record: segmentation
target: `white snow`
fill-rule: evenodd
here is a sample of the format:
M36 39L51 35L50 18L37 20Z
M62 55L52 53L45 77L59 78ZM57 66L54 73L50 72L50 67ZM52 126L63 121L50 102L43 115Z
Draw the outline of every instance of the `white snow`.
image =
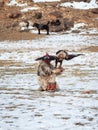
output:
M67 33L50 33L50 35L40 39L33 40L9 41L4 41L0 42L0 130L43 130L98 130L98 52L89 51L90 46L98 47L98 35L80 35L83 34L94 34L92 33L98 34L98 29L90 29L88 30L84 30L79 34L69 32ZM61 49L66 49L70 53L83 53L84 55L73 59L69 61L63 61L63 68L65 69L62 74L57 76L56 79L59 85L61 90L58 92L51 93L49 92L41 92L37 91L38 87L36 67L37 67L38 63L35 59L43 55L47 52L50 54L55 54L56 50L57 51ZM71 31L87 25L82 23L75 25ZM81 92L90 90L93 92L89 94L84 94ZM16 64L6 64L9 60L14 62ZM5 61L4 65L2 65L1 60ZM42 36L44 33L42 31ZM15 0L13 0L14 4ZM35 1L38 2L38 0ZM54 62L51 63L54 64Z
M74 2L70 3L70 2L61 3L60 6L69 7L79 9L89 9L98 8L98 2L97 4L96 0L91 0L89 3L85 2ZM15 1L17 0L11 0L9 4L7 5L11 6L16 5L17 6L19 6L23 7L21 6L25 7L23 6L27 7L20 11L25 12L29 10L38 9L38 7L29 7L28 8L27 3L21 4L17 2ZM60 2L60 0L32 0L36 3L37 2L52 2L56 1Z
M79 34L97 34L98 33L98 29L96 28L91 29L93 28L86 29L85 27L88 26L84 23L78 23L73 25L75 26L70 29L71 30L65 31L69 33L70 33L74 31L78 31ZM79 33L79 31L80 31L80 32Z
M84 2L75 2L69 3L71 2L62 3L61 6L74 8L79 9L89 9L98 8L98 3L97 5L96 0L92 0L88 3Z
M10 3L8 3L8 6L14 6L12 5L23 7L23 6L27 6L27 3L21 4L16 1L16 0L10 0Z
M13 42L7 41L0 42L0 60L9 60L13 61L17 63L21 63L20 66L14 65L5 65L0 67L0 130L22 130L20 129L29 130L33 129L38 130L70 130L93 130L91 129L97 130L98 126L98 105L97 101L98 97L98 52L90 52L86 49L92 46L98 46L98 36L88 36L77 34L57 34L51 34L42 39L34 40L26 40ZM63 64L64 72L56 77L56 79L59 85L61 90L58 92L53 93L47 92L37 92L38 86L36 68L38 63L34 59L43 55L47 52L50 54L54 54L58 49L66 49L70 53L82 53L86 55L78 57L70 61L64 61ZM96 92L89 94L82 94L82 91L90 90ZM31 71L27 70L31 69ZM54 64L54 62L51 63Z
M56 2L54 1L60 2L60 0L32 0L35 2Z
M29 7L25 8L19 11L24 12L28 12L30 10L38 10L40 8L36 7Z

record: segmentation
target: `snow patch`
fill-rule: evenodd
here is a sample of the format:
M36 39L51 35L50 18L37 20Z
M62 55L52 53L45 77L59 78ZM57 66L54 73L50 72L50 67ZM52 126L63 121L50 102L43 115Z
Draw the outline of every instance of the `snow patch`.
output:
M70 3L70 2L63 3L59 6L69 7L79 9L89 9L98 8L98 3L97 5L96 0L91 0L91 2L90 3L82 2L74 2Z

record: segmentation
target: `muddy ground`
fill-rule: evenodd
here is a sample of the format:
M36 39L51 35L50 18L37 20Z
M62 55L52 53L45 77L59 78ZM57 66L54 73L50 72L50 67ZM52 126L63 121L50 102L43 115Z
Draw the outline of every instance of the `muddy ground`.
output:
M58 2L53 2L35 3L31 2L30 6L34 6L40 9L36 10L32 10L27 12L20 12L20 10L24 7L12 6L7 6L5 3L0 9L0 41L7 40L27 40L27 39L29 40L41 37L41 36L38 35L33 33L30 33L30 31L20 32L19 25L20 22L25 20L29 20L33 22L34 23L35 21L39 23L45 23L50 20L60 19L62 22L62 19L70 19L68 20L74 22L74 24L79 23L85 23L87 26L84 28L98 28L98 10L96 9L89 9L87 10L77 9L66 7L67 8L58 5L62 4ZM38 19L35 14L40 12L41 14L42 12L42 17ZM11 17L14 13L16 17ZM18 14L20 15L17 15ZM42 36L43 38L43 35Z

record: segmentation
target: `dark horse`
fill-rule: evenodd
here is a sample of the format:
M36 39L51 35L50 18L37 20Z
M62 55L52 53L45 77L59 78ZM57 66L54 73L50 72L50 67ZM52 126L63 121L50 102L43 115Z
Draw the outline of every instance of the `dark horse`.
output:
M33 27L36 27L38 30L38 34L40 34L40 30L46 30L47 31L47 35L49 35L49 22L50 24L49 20L47 24L41 24L35 23L34 22Z

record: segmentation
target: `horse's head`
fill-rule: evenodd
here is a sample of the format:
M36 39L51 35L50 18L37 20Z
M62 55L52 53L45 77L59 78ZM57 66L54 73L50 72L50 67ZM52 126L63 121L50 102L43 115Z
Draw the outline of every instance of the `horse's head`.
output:
M39 24L38 23L34 23L33 26L34 27L38 27Z

